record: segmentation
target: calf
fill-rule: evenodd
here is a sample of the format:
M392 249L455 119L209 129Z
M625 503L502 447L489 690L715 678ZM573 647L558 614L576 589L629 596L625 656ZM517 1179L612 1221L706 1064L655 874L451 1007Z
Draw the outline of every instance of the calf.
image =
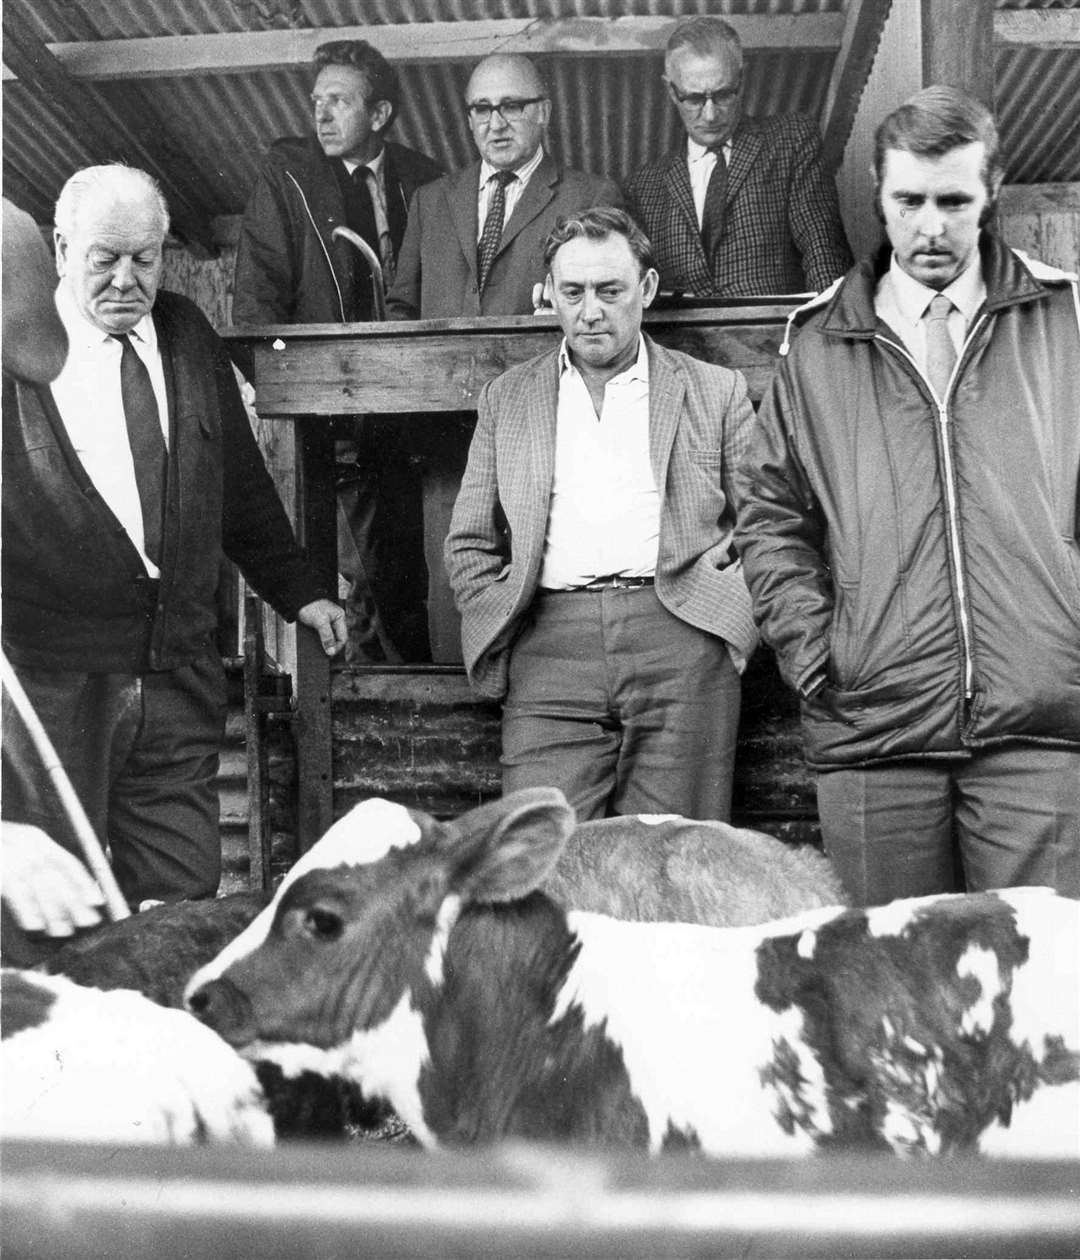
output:
M369 803L367 861L357 865L341 832L318 860L313 851L290 873L271 906L189 984L188 1008L247 1055L354 1080L366 1093L384 1095L425 1145L514 1137L665 1148L690 1146L721 1155L775 1155L846 1146L934 1154L965 1150L1053 1156L1080 1154L1077 1107L1080 1085L1079 904L1041 890L919 899L872 910L821 909L762 927L718 929L694 925L630 923L563 909L535 889L548 874L574 824L560 793L542 789L517 793L452 825L415 817L380 802Z
M90 990L61 978L5 969L0 980L3 1037L0 1047L4 1092L0 1126L6 1138L183 1144L207 1142L233 1142L263 1146L273 1143L273 1126L252 1068L215 1034L181 1010L163 1008L135 992Z

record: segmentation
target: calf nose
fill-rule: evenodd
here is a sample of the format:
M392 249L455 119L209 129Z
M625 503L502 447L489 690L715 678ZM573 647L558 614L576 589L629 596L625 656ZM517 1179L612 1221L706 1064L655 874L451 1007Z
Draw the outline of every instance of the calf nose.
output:
M255 1039L256 1034L253 1026L251 1007L245 995L228 980L219 978L205 982L186 996L185 1003L190 1013L216 1032L233 1046L241 1046Z

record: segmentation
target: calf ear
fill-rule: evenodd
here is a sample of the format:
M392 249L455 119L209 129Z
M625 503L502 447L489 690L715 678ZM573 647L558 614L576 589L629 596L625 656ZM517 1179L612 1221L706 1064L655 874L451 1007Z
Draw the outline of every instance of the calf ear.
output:
M575 814L560 790L553 788L531 788L515 792L461 816L447 828L443 842L458 860L452 878L452 889L473 902L497 902L514 900L531 892L546 880L576 824Z

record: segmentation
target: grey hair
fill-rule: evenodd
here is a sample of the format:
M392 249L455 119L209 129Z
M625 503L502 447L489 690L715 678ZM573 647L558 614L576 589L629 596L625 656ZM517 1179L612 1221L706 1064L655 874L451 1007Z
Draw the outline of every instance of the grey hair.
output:
M65 183L58 197L54 212L55 227L66 236L71 236L75 229L82 204L89 195L100 190L113 191L130 191L135 189L152 198L159 212L163 237L169 232L170 218L167 202L157 180L145 170L122 163L111 163L86 167L76 172Z
M719 55L729 58L741 74L744 59L741 41L737 32L728 22L714 16L698 15L680 21L669 36L665 51L665 67L674 52L686 47L700 56Z

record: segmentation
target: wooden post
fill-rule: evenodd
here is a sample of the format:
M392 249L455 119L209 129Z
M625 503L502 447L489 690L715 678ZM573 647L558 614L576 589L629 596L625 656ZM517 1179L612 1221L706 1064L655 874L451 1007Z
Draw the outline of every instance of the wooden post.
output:
M965 90L992 109L994 102L994 0L921 0L922 38L922 84L944 83Z

